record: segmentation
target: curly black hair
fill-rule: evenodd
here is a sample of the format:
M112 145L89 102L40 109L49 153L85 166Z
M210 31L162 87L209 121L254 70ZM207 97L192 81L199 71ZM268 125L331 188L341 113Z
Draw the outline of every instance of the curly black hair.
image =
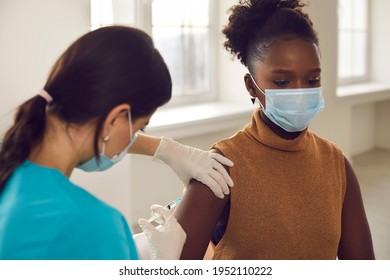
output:
M307 5L298 0L239 0L239 3L228 10L230 14L228 24L223 28L222 32L228 40L224 43L224 47L234 55L246 66L251 70L252 62L258 60L263 61L265 57L266 51L272 41L277 38L290 37L294 37L303 38L319 45L318 38L308 14L304 13L301 9Z

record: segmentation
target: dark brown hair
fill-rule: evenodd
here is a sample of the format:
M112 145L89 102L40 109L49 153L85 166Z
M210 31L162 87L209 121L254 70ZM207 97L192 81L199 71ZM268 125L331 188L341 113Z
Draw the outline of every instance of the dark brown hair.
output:
M317 35L313 28L312 23L307 14L302 12L302 8L306 5L297 0L240 0L238 4L229 9L230 14L228 24L221 30L228 40L224 43L224 47L239 59L252 73L253 63L258 60L263 61L269 47L274 39L287 37L296 37L305 39L314 43L318 46L319 44Z
M17 166L27 159L33 147L42 139L45 129L46 113L53 114L66 123L83 124L92 121L96 121L96 129L94 139L95 156L98 157L98 136L107 115L116 106L124 103L131 104L131 114L133 119L148 115L158 107L169 101L172 87L171 78L166 65L159 52L155 48L151 38L144 32L130 27L112 26L95 30L86 34L73 43L60 57L55 64L44 88L53 98L53 102L47 104L46 100L40 96L35 96L21 105L16 113L14 123L5 135L0 153L0 195L3 190L7 181Z

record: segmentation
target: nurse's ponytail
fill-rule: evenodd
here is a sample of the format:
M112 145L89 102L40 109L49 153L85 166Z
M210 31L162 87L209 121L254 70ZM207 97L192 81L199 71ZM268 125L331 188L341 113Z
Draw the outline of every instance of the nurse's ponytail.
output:
M45 128L45 114L47 101L42 97L37 95L24 103L19 107L16 113L13 126L6 133L0 149L0 196L4 188L6 182L17 166L26 160L30 153L33 146L42 138Z

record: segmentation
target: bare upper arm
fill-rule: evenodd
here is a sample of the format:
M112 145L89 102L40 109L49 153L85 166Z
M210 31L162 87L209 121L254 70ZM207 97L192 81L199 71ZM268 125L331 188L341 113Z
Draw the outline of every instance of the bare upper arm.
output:
M230 195L226 195L223 199L217 198L207 186L200 182L192 179L180 203L175 211L175 216L187 235L187 239L182 252L181 259L202 259L206 251L213 234L216 224L220 217L226 205L230 199ZM213 151L222 154L220 151L215 150Z
M373 259L375 258L373 250L372 240L369 226L365 212L362 198L359 183L355 173L347 158L345 158L346 180L346 191L343 204L342 215L342 232L339 246L338 255L338 259Z
M218 198L211 192L209 188L199 181L193 180L192 179L183 198L175 211L175 216L187 235L187 239L182 252L181 259L202 259L205 253L212 236L216 224L225 206L229 199L229 195L222 199Z

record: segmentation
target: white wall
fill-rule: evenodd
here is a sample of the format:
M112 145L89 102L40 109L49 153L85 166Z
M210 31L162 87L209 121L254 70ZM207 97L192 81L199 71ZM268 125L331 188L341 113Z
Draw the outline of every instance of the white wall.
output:
M376 147L390 149L390 101L382 101L384 102L356 104L352 107L351 140L351 154L356 155L370 150ZM371 21L370 25L371 31L371 36L370 40L371 46L371 58L369 67L371 68L371 81L388 84L390 76L388 69L390 62L390 57L387 52L390 48L390 36L385 36L388 32L389 23L388 10L390 10L390 1L386 0L371 0Z
M0 93L2 97L0 104L0 116L4 124L6 117L8 121L10 110L27 98L33 96L39 89L43 87L48 73L56 58L64 51L67 46L79 36L89 30L89 0L62 0L58 1L46 0L38 0L34 1L26 0L0 0Z
M0 0L0 128L9 122L9 111L22 101L34 95L37 89L41 88L54 61L67 46L78 37L89 30L89 0ZM390 131L388 121L390 117L390 102L353 106L347 103L342 103L336 98L337 24L337 0L311 0L308 10L319 34L322 57L323 81L326 106L310 127L320 135L338 144L348 156L375 146L389 148ZM137 230L136 222L139 217L149 216L149 206L154 203L163 204L181 195L182 185L167 166L139 156L129 156L117 166L106 172L92 175L76 171L72 176L72 180L86 188L99 197L118 208L124 213L133 229ZM232 61L229 54L222 48L223 40L220 35L219 56L218 87L223 100L241 104L248 104L249 98L244 86L243 77L247 70L236 60ZM243 126L249 120L249 116L239 121L242 125L226 130L209 133L189 138L175 139L183 143L207 150L216 141L232 134ZM218 0L219 16L215 21L220 30L227 21L226 11L237 0ZM387 46L373 57L374 63L380 63L382 59L389 59ZM388 69L383 69L375 75L388 80ZM388 34L386 25L381 25L383 29L377 36ZM388 8L390 0L372 0L375 2L380 1ZM383 9L383 17L387 17L386 13L390 9ZM380 40L374 36L373 40ZM363 129L365 134L361 135Z
M238 59L233 59L230 53L225 50L223 46L225 39L221 31L223 27L227 22L227 10L238 1L231 0L218 0L218 8L219 12L218 17L215 21L218 26L219 43L217 45L219 49L218 55L219 63L218 79L219 81L218 87L221 96L224 101L230 101L238 103L251 103L249 95L246 90L244 83L244 76L247 72L246 67L242 65Z
M372 150L376 145L376 124L375 126L376 118L376 107L374 103L358 105L352 108L351 116L352 120L351 125L351 147L352 155L356 155Z
M377 103L375 108L376 114L376 146L380 148L386 149L390 149L390 101L385 102Z
M325 1L317 0L312 0L307 10L314 24L314 27L319 35L320 49L321 53L322 83L324 91L325 105L325 109L316 117L311 126L311 129L321 136L326 138L334 142L340 146L348 156L351 152L350 139L351 131L351 107L347 104L340 104L336 96L337 80L336 74L337 72L337 25L338 21L337 14L337 0L329 0Z
M373 48L372 52L372 64L373 80L385 83L389 83L390 79L389 69L390 61L390 57L389 53L390 47L390 38L389 34L390 18L389 20L390 1L386 0L371 0L373 7L371 15L373 20L371 27L372 27L372 36L371 40ZM380 148L390 149L390 101L377 103L375 106L375 123L374 123L376 134L375 133L376 139L375 145Z
M372 79L377 82L389 83L389 72L388 68L390 64L390 54L389 56L390 43L389 28L390 24L389 15L388 11L390 11L390 1L386 0L370 0L371 6L371 16L372 20L371 25L371 33L372 35L370 39L372 46L371 56Z

